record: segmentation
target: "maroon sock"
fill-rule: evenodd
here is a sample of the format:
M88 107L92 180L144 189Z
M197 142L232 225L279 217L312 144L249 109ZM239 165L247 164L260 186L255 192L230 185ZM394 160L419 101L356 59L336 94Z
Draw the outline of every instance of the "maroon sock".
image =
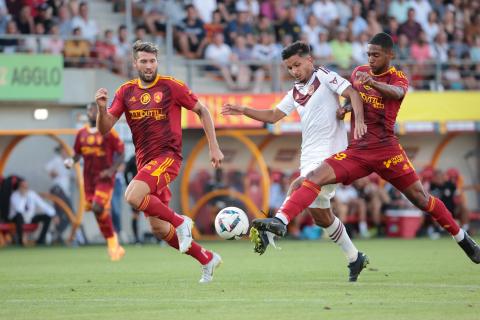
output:
M179 215L175 213L172 209L167 206L157 197L151 194L145 197L142 202L138 208L139 211L143 211L146 215L155 217L160 219L166 221L170 222L174 227L178 227L179 225L183 223L184 219Z
M191 256L197 260L200 264L204 265L211 261L213 255L211 251L207 250L194 241L193 240L190 249L185 253ZM178 250L179 246L178 240L175 229L172 225L169 232L169 233L164 239L170 246Z
M303 180L301 187L294 191L288 199L281 207L278 212L283 214L291 221L312 203L316 198L320 192L320 187L314 183L308 180Z
M460 229L458 225L453 218L452 214L446 207L442 201L436 197L430 196L426 211L432 216L435 221L436 221L453 236L457 235L459 233Z
M114 233L113 225L111 216L108 211L104 211L100 217L95 216L100 230L105 239L107 239L113 237Z

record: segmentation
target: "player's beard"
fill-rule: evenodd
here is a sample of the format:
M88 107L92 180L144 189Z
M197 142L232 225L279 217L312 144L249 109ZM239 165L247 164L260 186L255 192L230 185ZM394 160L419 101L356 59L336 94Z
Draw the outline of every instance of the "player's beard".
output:
M154 81L156 76L156 74L155 72L150 75L145 74L147 73L141 72L140 71L138 72L139 78L140 78L142 82L146 83L150 83Z

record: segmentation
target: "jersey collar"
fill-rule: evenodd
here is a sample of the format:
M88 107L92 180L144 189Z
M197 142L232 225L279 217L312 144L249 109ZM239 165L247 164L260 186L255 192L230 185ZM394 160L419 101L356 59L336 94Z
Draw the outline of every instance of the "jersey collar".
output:
M373 74L370 68L368 72L368 73L373 76L378 77L380 77L390 73L394 73L396 69L395 68L394 66L391 66L388 70L380 74Z
M137 80L137 84L140 89L148 89L156 85L156 84L160 78L160 74L159 76L158 73L154 81L147 86L143 87L141 83L141 81L138 77Z

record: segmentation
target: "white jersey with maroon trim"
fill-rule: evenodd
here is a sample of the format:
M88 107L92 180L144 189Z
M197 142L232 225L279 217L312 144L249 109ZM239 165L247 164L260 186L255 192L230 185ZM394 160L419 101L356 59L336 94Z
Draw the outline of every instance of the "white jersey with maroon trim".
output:
M343 121L336 118L336 112L339 107L339 96L351 83L334 72L329 70L324 67L320 67L315 70L312 76L306 84L296 83L277 106L278 109L288 115L296 109L301 119L302 136L301 159L301 170L307 167L311 167L311 163L320 163L333 154L346 149L348 144L346 128Z

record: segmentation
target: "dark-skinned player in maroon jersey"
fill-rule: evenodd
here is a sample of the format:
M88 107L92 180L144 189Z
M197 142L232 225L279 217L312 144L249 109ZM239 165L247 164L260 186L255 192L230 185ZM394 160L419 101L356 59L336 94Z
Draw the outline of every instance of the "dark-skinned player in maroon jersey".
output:
M95 97L98 109L97 126L101 133L108 133L123 113L131 130L135 149L138 173L129 184L125 193L126 200L132 207L144 212L148 216L152 231L158 239L163 239L172 247L195 258L202 266L201 284L212 281L214 269L222 262L220 256L216 253L206 250L192 239L192 219L178 214L168 207L171 195L168 185L178 176L182 160L182 140L181 117L182 107L197 114L201 120L208 142L212 165L216 168L220 166L223 156L218 144L211 115L206 107L198 99L185 84L171 77L164 77L157 74L158 60L158 48L152 43L137 41L133 47L133 64L138 73L138 78L123 84L117 91L109 109L107 111L107 90L102 88L97 91Z
M109 256L112 261L118 261L124 256L125 250L119 245L117 236L113 228L110 210L111 199L114 186L114 180L115 174L118 168L124 161L124 144L116 132L112 130L107 135L103 135L97 130L96 125L97 109L95 104L92 103L87 106L87 116L90 123L78 131L74 145L74 156L65 160L64 165L69 168L83 157L84 163L83 175L84 179L84 189L87 202L86 210L94 213L100 230L107 242Z
M283 204L274 218L257 219L252 222L253 227L262 231L268 231L283 237L287 232L286 225L311 204L320 192L323 185L338 183L349 184L355 180L375 172L403 193L415 206L431 215L444 229L448 231L471 260L475 263L480 263L480 248L468 234L459 227L441 200L432 196L425 191L412 165L394 133L394 126L399 109L408 89L408 81L403 73L391 66L390 62L393 58L393 40L387 33L378 33L369 41L367 53L369 65L357 67L352 73L351 82L360 95L363 101L365 122L367 126L367 133L360 139L351 139L347 149L332 156L324 161L320 166L309 173L301 185ZM351 267L359 274L366 265L360 263ZM353 114L351 124L354 133L355 118Z

